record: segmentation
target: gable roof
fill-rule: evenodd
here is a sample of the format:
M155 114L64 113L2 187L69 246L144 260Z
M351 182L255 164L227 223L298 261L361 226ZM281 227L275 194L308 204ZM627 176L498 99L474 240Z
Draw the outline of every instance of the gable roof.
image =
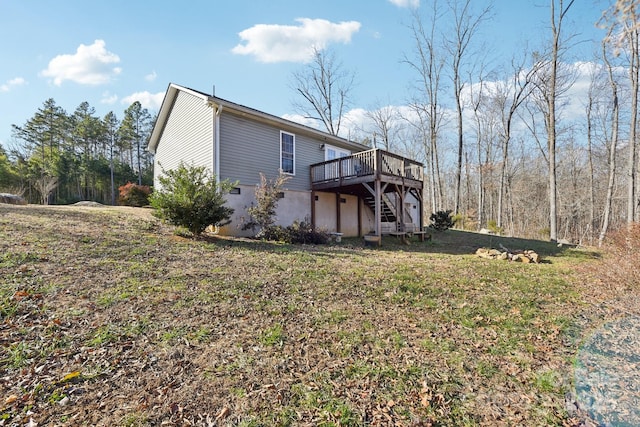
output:
M362 144L347 140L305 125L273 115L195 90L172 83L170 83L166 92L149 140L147 150L155 154L161 136L166 124L174 102L177 96L180 91L188 93L196 97L201 99L210 106L222 106L224 111L229 110L237 114L250 117L256 120L278 126L296 130L297 131L342 147L347 147L357 151L366 150L370 148Z

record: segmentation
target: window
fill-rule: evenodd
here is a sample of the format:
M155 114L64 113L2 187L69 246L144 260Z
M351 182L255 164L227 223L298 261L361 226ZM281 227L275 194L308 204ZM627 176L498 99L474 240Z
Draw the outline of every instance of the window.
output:
M281 130L280 136L281 140L280 149L280 166L283 172L284 173L294 175L295 173L295 135L282 131Z

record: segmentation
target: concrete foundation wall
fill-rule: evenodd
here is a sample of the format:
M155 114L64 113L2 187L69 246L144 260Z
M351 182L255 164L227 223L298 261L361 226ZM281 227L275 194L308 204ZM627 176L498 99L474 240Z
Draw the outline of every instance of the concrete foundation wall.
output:
M340 228L337 224L337 202L335 193L316 192L317 200L314 200L315 206L316 225L317 229L329 232L335 232L339 229L345 237L358 236L358 197L350 195L340 195L340 217L341 221ZM242 226L250 219L247 210L255 201L255 186L237 185L241 194L227 194L226 199L226 205L234 209L230 224L220 228L219 232L223 235L243 236L248 237L254 235L253 230L242 230ZM303 191L285 190L283 198L279 200L276 212L276 225L289 226L295 221L311 222L311 192ZM374 229L374 215L366 205L362 204L361 209L361 218L364 235Z
M242 230L242 226L250 219L247 209L255 202L255 186L239 185L235 188L240 188L240 194L228 194L226 197L227 205L235 210L231 218L232 222L228 225L220 228L220 234L224 235L243 236L247 237L255 234L252 230ZM310 191L297 191L285 190L283 198L279 200L276 211L276 225L287 226L291 225L295 221L311 221L310 200Z

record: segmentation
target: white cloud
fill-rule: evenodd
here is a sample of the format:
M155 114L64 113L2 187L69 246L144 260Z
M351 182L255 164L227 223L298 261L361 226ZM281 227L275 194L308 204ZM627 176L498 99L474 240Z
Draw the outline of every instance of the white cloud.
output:
M591 83L591 76L597 69L601 65L591 62L576 62L572 64L566 64L569 73L573 76L574 80L571 86L564 96L567 102L564 113L566 118L573 120L582 118L585 114L585 107L588 102L588 94Z
M122 97L121 103L124 104L129 105L137 101L141 102L142 107L151 110L159 110L165 95L164 91L153 94L147 91L137 92L123 98Z
M398 7L405 8L411 8L416 9L418 8L420 4L420 0L387 0L391 3Z
M24 78L20 77L16 77L16 78L11 79L6 82L5 83L0 85L0 92L7 92L11 91L14 87L20 86L26 84L26 80Z
M320 129L319 125L320 123L319 121L297 114L284 114L281 118L288 120L316 129Z
M42 71L41 75L47 77L52 77L54 85L59 86L66 80L72 81L84 85L98 85L110 82L113 77L121 73L121 68L114 66L120 62L120 58L115 54L106 50L104 40L95 40L93 44L89 46L82 44L78 47L75 54L66 54L58 55L49 62L48 68Z
M118 96L114 94L110 94L109 92L104 92L102 95L102 100L101 98L100 103L110 105L112 105L116 103L118 99Z
M349 43L353 34L359 31L361 24L356 21L351 21L336 23L321 19L299 18L295 20L301 25L297 26L259 24L242 31L239 35L243 43L237 45L232 49L233 53L241 55L254 55L258 61L267 63L284 62L308 62L312 57L314 48L322 50L330 43Z
M148 74L144 77L146 81L152 82L156 80L157 76L157 74L154 69L154 71L151 72L153 73Z

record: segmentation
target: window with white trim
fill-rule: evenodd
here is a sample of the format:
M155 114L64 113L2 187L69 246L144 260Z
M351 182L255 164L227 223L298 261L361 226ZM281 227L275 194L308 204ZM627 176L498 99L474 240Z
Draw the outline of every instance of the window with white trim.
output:
M283 173L293 175L295 175L295 135L287 132L281 131L280 134L280 167Z

